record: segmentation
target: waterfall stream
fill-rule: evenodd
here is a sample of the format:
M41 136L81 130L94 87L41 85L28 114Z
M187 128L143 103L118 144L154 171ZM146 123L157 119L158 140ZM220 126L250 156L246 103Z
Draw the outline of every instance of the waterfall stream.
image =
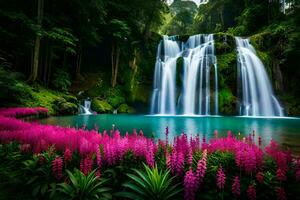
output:
M274 94L272 86L267 74L264 66L262 62L258 57L253 46L249 43L249 39L243 39L236 36L236 42L238 54L238 65L239 77L239 84L242 90L241 92L240 115L249 116L283 116L283 112L281 107L277 99Z
M190 36L186 42L181 42L178 36L164 36L158 45L154 76L153 89L151 103L151 114L168 115L218 115L219 100L218 81L218 73L217 60L215 54L214 39L213 34L197 34L199 35ZM236 37L238 68L238 88L240 88L239 95L240 103L238 104L240 115L247 116L283 116L283 110L273 91L273 89L263 64L256 54L254 47L249 43L249 39L244 39ZM179 59L182 59L182 70L178 70Z
M84 99L84 104L82 105L80 105L80 113L84 115L91 115L92 113L90 109L91 105L91 100L87 99L85 101Z
M214 47L214 42L213 35L200 34L198 35L190 36L188 40L184 43L178 40L177 36L164 36L163 40L159 43L157 51L157 57L155 66L153 90L151 104L151 114L172 115L180 114L187 115L211 115L211 91L210 78L211 68L214 68L214 107L213 105L214 114L218 114L218 81L217 66ZM183 72L177 72L177 62L179 57L183 58ZM182 74L182 85L180 86L176 85L176 81L177 73Z

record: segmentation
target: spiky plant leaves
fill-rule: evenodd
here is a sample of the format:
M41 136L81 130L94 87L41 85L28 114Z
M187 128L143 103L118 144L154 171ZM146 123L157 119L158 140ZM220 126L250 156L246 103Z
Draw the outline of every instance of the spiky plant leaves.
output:
M166 200L171 199L183 199L181 197L182 188L178 182L176 185L175 177L171 175L169 170L165 171L159 170L156 165L153 169L144 164L144 170L138 170L134 169L135 174L127 174L130 180L130 181L123 184L125 191L117 193L116 195L124 198L144 200L149 199L158 200L162 199Z
M70 179L70 183L69 184L65 183L62 183L58 184L58 188L57 190L64 194L66 199L78 199L82 200L93 199L111 199L112 197L110 193L109 193L112 189L104 186L107 181L107 179L101 179L99 180L95 175L96 170L93 171L86 176L79 170L75 168L74 173L73 173L68 170L66 170L69 178Z

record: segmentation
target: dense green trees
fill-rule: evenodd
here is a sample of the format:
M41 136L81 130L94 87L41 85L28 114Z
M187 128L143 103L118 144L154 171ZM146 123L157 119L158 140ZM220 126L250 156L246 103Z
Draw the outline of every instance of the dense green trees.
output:
M126 99L123 103L130 104L139 101L147 104L150 98L149 94L151 89L156 50L161 34L178 35L189 35L201 33L215 33L222 32L228 35L251 36L251 40L258 50L259 55L263 55L266 66L271 75L276 90L282 94L286 90L292 93L282 99L293 99L296 103L300 93L295 85L299 77L300 70L297 69L299 53L298 47L300 39L299 28L299 2L294 0L287 0L288 5L284 12L279 0L222 0L212 0L197 7L194 2L176 0L171 6L167 6L164 0L113 0L109 1L101 0L94 0L52 1L38 0L26 2L20 2L16 0L2 0L0 4L0 66L4 67L4 71L14 71L21 72L25 75L22 79L28 83L40 85L64 92L71 91L74 95L80 91L86 91L80 98L86 97L97 98L102 101L116 95ZM233 56L234 52L224 52L231 58L220 55L226 61L234 62ZM9 92L13 89L20 90L11 86L4 90ZM4 88L5 81L1 81ZM292 77L292 81L287 77ZM2 104L7 104L3 100Z
M111 53L112 79L112 86L116 86L118 73L118 63L124 59L130 57L132 49L127 46L136 41L147 41L153 31L160 25L165 7L164 1L158 0L153 0L145 2L136 0L136 2L115 0L107 2L102 0L92 0L84 1L76 0L71 2L67 1L51 1L37 0L22 4L16 1L7 1L5 0L1 2L0 14L1 18L0 35L2 45L1 48L1 58L26 74L29 80L33 82L37 81L49 86L50 80L57 70L62 68L71 72L72 76L80 77L83 63L85 59L85 52L90 48L95 47L105 40L109 40L111 45L102 51L107 51Z

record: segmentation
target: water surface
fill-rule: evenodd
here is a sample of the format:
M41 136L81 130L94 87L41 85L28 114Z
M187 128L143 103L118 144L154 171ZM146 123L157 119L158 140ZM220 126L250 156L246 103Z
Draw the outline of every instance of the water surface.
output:
M88 129L93 129L96 125L99 129L99 131L111 129L113 126L121 131L123 135L127 130L130 134L133 129L142 130L146 136L163 139L165 138L165 128L169 126L169 136L172 137L180 134L184 132L188 135L195 135L199 134L201 138L204 136L208 139L214 136L214 131L218 129L219 135L226 135L229 130L237 136L240 131L241 137L245 136L255 131L256 135L260 135L263 139L263 143L267 144L271 138L277 141L277 142L285 147L290 147L295 152L300 153L300 118L257 118L235 117L228 117L218 116L214 117L210 116L205 117L185 116L160 116L138 115L132 115L120 114L116 115L108 114L103 114L99 115L81 115L57 117L52 117L42 120L42 123L64 126L79 127L86 125Z

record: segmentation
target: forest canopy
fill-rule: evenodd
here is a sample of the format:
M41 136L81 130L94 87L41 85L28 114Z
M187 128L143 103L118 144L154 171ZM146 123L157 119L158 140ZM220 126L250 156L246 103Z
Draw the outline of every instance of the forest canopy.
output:
M279 82L275 78L278 74L272 75L272 80L275 84L275 90L282 96L282 100L295 107L295 114L300 109L297 103L300 91L295 85L299 77L298 61L300 37L299 28L299 1L287 0L284 8L281 0L221 0L211 0L207 3L197 6L194 2L175 0L170 6L163 0L113 0L109 1L101 0L48 1L38 0L27 2L21 2L14 0L2 0L0 7L0 65L3 73L21 73L20 76L6 77L13 84L8 87L6 81L0 80L0 87L7 91L20 91L20 82L27 87L51 89L57 92L67 93L80 98L91 97L110 104L114 95L123 100L111 107L117 107L124 103L135 106L141 102L145 108L149 103L157 45L163 34L174 35L192 35L202 33L222 33L228 36L245 36L250 37L254 44L264 55L267 67L271 71L278 68L283 77ZM14 97L1 100L1 104L6 105L17 103L25 104L28 95L19 94ZM78 92L83 92L83 96L78 96ZM289 92L284 94L284 90Z

